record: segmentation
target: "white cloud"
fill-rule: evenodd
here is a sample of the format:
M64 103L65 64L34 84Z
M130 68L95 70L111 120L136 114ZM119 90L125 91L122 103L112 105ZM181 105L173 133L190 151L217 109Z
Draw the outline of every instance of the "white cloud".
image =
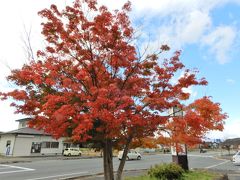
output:
M233 46L235 38L236 38L236 29L230 26L222 26L217 28L209 34L204 37L202 41L202 42L204 45L208 45L210 48L212 53L216 55L216 58L220 64L224 64L224 63L228 62L229 58L230 51L232 46Z
M9 131L15 129L17 129L18 123L14 120L20 119L24 117L27 117L19 114L14 114L14 108L10 107L11 102L9 101L0 101L0 106L1 122L0 131L4 132Z
M235 84L236 81L232 79L227 79L226 82L230 84Z
M176 0L152 0L148 1L142 0L132 0L133 7L134 9L137 13L146 15L149 14L157 14L163 16L174 14L179 14L185 12L189 12L198 9L202 11L208 11L217 5L221 4L225 1L223 0L209 0L205 1L193 0L180 0L182 1Z
M143 27L143 31L150 33L148 34L144 34L146 37L150 34L151 38L156 40L149 43L151 47L157 47L161 44L168 43L172 49L181 49L188 44L202 44L207 50L211 52L219 63L223 64L229 61L228 55L236 39L236 29L230 25L218 27L213 26L211 17L210 16L211 11L215 8L231 2L238 3L240 2L239 0L210 0L206 1L190 0L182 0L184 1L174 0L169 1L163 0L154 0L148 1L132 0L133 8L134 11L131 14L132 19L142 22ZM101 0L109 6L116 8L116 4L110 3L106 0ZM124 1L118 1L117 5L122 5ZM144 40L149 41L149 39L147 38Z
M183 91L183 92L191 94L190 95L191 99L195 99L197 97L198 93L196 90L195 92L192 86L188 88L184 88Z
M158 17L154 20L147 18L149 17L144 17L142 32L141 36L141 40L146 42L143 44L146 48L146 44L152 49L156 50L162 44L168 44L171 48L173 50L183 49L184 45L191 44L199 43L203 36L206 32L211 27L212 21L208 13L208 12L201 11L196 9L192 11L172 14L168 16L161 16L155 15ZM158 25L153 25L155 23Z
M175 16L171 16L171 21L167 23L160 26L156 33L160 40L165 41L170 44L170 46L174 48L179 49L183 48L184 45L189 44L198 43L204 34L210 27L212 23L212 21L208 14L208 13L197 10L193 10L193 11L183 13L174 15Z
M183 19L187 22L181 22L182 25L178 26L181 28L178 31L180 41L184 43L194 43L198 42L200 38L206 30L210 27L211 23L211 20L208 14L197 10L195 11L193 11L185 16L188 16Z
M175 49L181 49L187 44L191 44L200 43L215 56L216 60L221 64L227 63L230 59L229 57L230 51L234 44L236 37L237 31L234 26L228 25L218 27L212 26L212 19L209 14L215 8L226 3L231 2L226 0L212 1L185 1L165 1L158 1L158 3L149 3L144 5L153 11L152 13L149 9L149 14L153 14L157 15L160 21L165 18L169 18L169 22L163 21L163 24L160 24L158 30L155 30L156 38L161 42L166 42ZM150 20L146 18L145 24ZM147 24L147 29L149 28Z
M238 119L234 120L227 120L226 124L224 125L224 129L221 133L221 131L213 131L208 134L207 137L211 139L227 139L240 137L240 133L239 128L236 128L240 126L240 120Z

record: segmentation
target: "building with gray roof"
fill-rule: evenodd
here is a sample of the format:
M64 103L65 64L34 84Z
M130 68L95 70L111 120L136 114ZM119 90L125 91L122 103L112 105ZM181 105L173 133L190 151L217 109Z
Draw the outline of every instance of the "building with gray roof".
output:
M23 118L25 119L21 119L15 120L20 123L19 124L18 129L7 132L1 132L0 135L0 154L2 155L13 156L34 156L45 155L62 154L64 148L69 146L69 143L65 143L64 140L66 138L60 138L57 140L53 138L50 134L46 133L42 130L39 130L28 127L28 126L27 122L31 119L29 118Z

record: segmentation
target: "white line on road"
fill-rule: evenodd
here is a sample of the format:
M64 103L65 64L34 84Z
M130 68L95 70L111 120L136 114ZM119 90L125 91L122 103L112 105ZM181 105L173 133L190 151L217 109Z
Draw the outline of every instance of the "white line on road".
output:
M210 155L199 155L189 154L191 155L188 154L189 157L201 157L212 158L214 156Z
M0 169L3 169L5 168L8 169L10 168L19 169L19 170L8 171L0 172L0 174L6 174L11 173L22 172L29 171L33 171L36 169L32 169L23 167L16 166L6 165L0 165L0 166L4 167Z
M199 157L212 158L215 156L211 155L205 155L191 154L186 155L189 157ZM172 154L161 154L161 156L172 156Z
M225 160L225 161L211 166L206 167L206 169L208 169L221 165L226 163L230 161L231 160Z
M30 170L31 171L36 169L27 168L18 166L6 165L0 165L0 166L13 168L25 170Z
M34 171L32 170L14 170L16 171L12 171L0 172L0 175L3 174L16 173L30 171Z
M87 171L85 172L81 172L75 173L65 174L52 176L40 177L39 178L27 179L28 180L38 180L52 178L61 177L66 176L77 175L89 173Z

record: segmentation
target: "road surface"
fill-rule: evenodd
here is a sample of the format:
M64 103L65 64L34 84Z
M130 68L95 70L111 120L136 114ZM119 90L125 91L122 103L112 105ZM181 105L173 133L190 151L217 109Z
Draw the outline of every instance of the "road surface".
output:
M89 175L103 172L103 162L101 158L91 158L89 159L72 159L62 160L58 159L54 160L42 160L30 162L23 163L7 164L0 164L0 180L46 180L61 179L73 177ZM239 174L240 172L240 166L233 165L231 161L223 159L216 158L214 154L206 153L202 154L196 153L188 154L189 168L204 168L209 169L230 171L235 176L240 178ZM158 154L154 155L147 155L143 156L142 160L135 160L127 161L125 166L125 170L146 169L156 164L163 163L168 163L172 161L170 154ZM116 169L119 163L118 159L114 157L114 168Z

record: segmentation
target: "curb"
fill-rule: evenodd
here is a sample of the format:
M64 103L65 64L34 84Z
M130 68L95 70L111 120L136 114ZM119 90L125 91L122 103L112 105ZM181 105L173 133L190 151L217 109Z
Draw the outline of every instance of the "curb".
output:
M7 158L3 158L1 159L0 157L0 164L8 164L19 163L23 163L27 162L27 163L35 161L41 161L46 159L51 160L63 160L86 159L99 158L103 158L100 156L79 156L73 157L75 156L70 157L66 156L36 156L32 157L19 157L13 158L15 157L9 157L9 159Z

